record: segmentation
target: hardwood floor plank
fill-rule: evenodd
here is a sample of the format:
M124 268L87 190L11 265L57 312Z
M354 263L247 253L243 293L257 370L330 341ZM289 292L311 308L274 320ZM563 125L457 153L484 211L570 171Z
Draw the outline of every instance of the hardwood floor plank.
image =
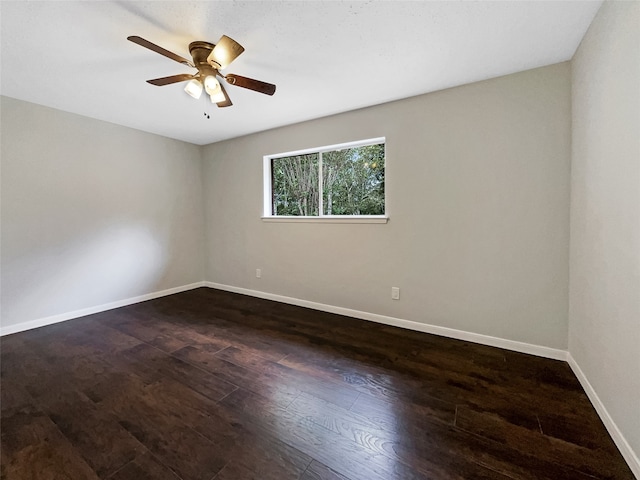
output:
M242 445L237 447L238 451L229 455L233 459L216 475L215 480L235 480L239 479L248 480L298 480L311 462L311 458L294 448L280 441L273 439L265 439L258 437L246 436Z
M140 316L123 315L122 318L117 317L109 319L107 324L123 333L135 338L147 344L166 352L170 352L185 347L188 343L172 335L162 332L154 323L152 319Z
M569 467L592 476L599 478L633 479L626 469L620 468L612 460L611 452L587 448L571 443L544 435L541 431L528 429L512 424L500 417L490 413L480 412L464 407L459 407L456 416L456 426L461 429L506 445L525 454L535 451L538 458L555 463L563 463Z
M266 399L256 394L239 389L228 396L221 403L247 416L255 423L268 430L279 432L279 439L308 455L313 456L337 472L347 475L370 479L425 479L426 477L399 461L393 460L312 423L312 422L293 413L274 406Z
M164 465L148 451L145 451L108 478L108 480L182 480L174 472Z
M285 357L290 351L280 342L275 342L268 338L263 338L256 332L248 328L241 325L236 325L225 320L216 319L216 325L215 330L220 338L232 345L240 347L244 350L252 352L257 355L272 361L277 361ZM205 335L210 334L212 328L208 325L205 327L196 327L195 330Z
M82 356L63 359L52 357L47 359L46 366L47 375L39 379L35 379L24 383L31 394L37 397L49 391L53 391L58 389L73 388L79 390L87 386L94 384L101 376L110 374L111 366L107 363L99 356Z
M314 459L304 473L300 478L300 480L351 480L351 479L332 470L330 468Z
M203 335L194 330L194 325L181 316L175 317L168 313L154 309L152 312L138 311L132 314L124 312L122 316L117 320L118 325L128 325L128 328L134 329L136 325L141 323L149 332L150 337L154 338L156 334L177 339L183 345L179 348L189 345L193 345L218 346L219 350L231 345L221 337L219 332L210 332L206 335ZM106 325L113 325L109 319L105 319L103 323Z
M14 380L3 378L0 390L0 409L3 418L11 411L26 407L32 407L36 404L33 398L22 384ZM4 434L4 431L0 429L0 434Z
M176 357L206 370L214 376L227 382L270 398L275 403L285 407L302 392L296 385L289 382L284 382L273 375L257 372L221 359L216 356L218 349L209 350L200 346L190 346L173 353Z
M195 391L215 400L219 400L235 390L236 386L219 378L210 375L205 371L146 344L142 344L133 348L122 351L118 357L111 357L106 360L121 365L120 360L124 361L136 373L145 378L152 381L166 377L171 378L186 385Z
M186 386L171 379L163 379L151 385L143 394L143 398L153 399L159 409L169 415L173 415L216 445L220 445L228 449L233 446L242 444L244 438L248 434L241 417L230 416L225 412L221 412L216 402L208 397L189 390Z
M185 480L199 480L203 478L212 478L225 466L226 462L224 453L205 437L185 425L176 418L156 408L155 404L146 399L137 398L135 402L128 402L117 395L101 403L100 407L106 411L114 412L119 417L119 424L180 477Z
M276 378L278 383L285 383L295 386L298 390L310 392L317 397L329 400L338 405L348 408L352 405L358 396L358 392L352 389L333 382L316 378L312 379L293 368L262 358L254 354L235 347L229 347L216 353L217 357L235 364Z
M142 341L130 335L128 335L108 325L101 323L96 319L94 323L89 322L74 331L77 341L81 342L86 345L90 345L95 350L103 353L114 354L126 349L132 348L142 343ZM103 313L106 318L110 318L109 317Z
M618 452L606 428L600 419L590 414L592 408L585 408L575 409L571 411L559 411L551 413L545 413L539 415L540 426L542 433L550 437L565 441L573 444L591 449L604 451L615 457Z
M440 373L434 368L427 369L420 367L418 372L414 369L404 368L399 363L399 357L392 359L381 353L373 351L367 351L368 347L362 347L359 352L349 351L346 346L334 347L331 356L338 359L331 360L330 365L320 366L321 362L313 361L305 362L301 359L297 359L295 355L290 355L279 362L297 369L295 364L306 363L307 367L307 373L317 376L322 375L322 370L335 381L339 381L349 385L358 391L390 401L401 398L410 400L419 404L423 399L434 398L453 404L462 396L468 395L475 385L477 380L465 379L464 383L448 378L445 370ZM397 374L402 371L402 375Z
M2 474L8 480L47 480L51 479L72 480L80 479L87 480L98 480L98 477L46 415L34 410L28 411L24 409L2 420L3 434L1 438L2 460Z
M36 402L49 417L87 463L97 474L101 478L105 478L114 473L135 458L143 449L142 445L117 423L117 419L109 413L101 411L87 397L72 389L66 388L48 390L36 398Z
M346 430L351 431L355 429L359 431L368 431L378 434L382 434L383 430L376 422L354 412L343 408L307 393L303 391L286 409L300 416L311 420L315 423L329 430L339 433ZM352 436L352 433L347 433L348 438Z
M350 408L352 412L365 416L378 424L392 428L406 423L419 424L426 421L442 423L448 425L453 425L456 409L455 405L430 397L422 397L419 404L408 401L400 402L391 402L365 394L361 394Z
M384 426L351 411L347 411L303 392L287 409L314 423L338 434L370 450L411 465L429 478L455 479L472 478L504 478L504 476L492 471L439 447L436 442L415 441L411 434L417 430L428 436L430 426L429 422L420 424L414 423L408 426L397 423L386 422ZM390 405L389 415L394 415L393 406ZM407 437L412 440L407 442Z
M191 391L184 385L171 379L163 379L150 385L139 384L137 397L147 403L153 402L162 414L175 417L205 437L219 450L225 451L228 458L233 458L232 463L226 466L226 476L235 470L235 464L240 465L240 469L261 472L262 475L285 475L295 479L303 472L310 462L311 458L270 435L267 431L249 423L247 419L221 406L207 397Z

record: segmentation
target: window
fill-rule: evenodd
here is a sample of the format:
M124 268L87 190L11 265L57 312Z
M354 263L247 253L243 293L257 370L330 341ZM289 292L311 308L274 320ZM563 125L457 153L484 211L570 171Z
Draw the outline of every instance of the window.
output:
M362 141L273 155L264 156L265 191L264 200L264 218L295 221L306 220L317 221L364 220L386 222L385 197L385 138L377 138Z

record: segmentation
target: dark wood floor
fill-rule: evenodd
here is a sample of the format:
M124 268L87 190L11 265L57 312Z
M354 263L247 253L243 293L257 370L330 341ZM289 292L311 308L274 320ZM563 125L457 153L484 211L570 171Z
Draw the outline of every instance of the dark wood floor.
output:
M511 479L633 479L632 475L576 379L566 363L405 330L210 289L199 289L1 338L2 376L2 479L219 480L277 480Z

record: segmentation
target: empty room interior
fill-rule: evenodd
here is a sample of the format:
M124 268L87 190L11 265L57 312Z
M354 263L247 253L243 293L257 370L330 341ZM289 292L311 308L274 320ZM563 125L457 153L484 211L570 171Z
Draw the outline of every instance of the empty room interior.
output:
M1 479L173 480L640 479L640 1L480 1L262 2L1 1L0 5L1 305Z

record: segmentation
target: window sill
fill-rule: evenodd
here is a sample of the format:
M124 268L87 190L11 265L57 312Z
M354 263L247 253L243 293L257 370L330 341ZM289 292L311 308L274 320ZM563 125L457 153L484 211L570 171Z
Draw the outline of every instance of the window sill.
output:
M261 217L263 222L274 223L324 223L347 224L383 224L388 222L389 218L386 216L264 216Z

